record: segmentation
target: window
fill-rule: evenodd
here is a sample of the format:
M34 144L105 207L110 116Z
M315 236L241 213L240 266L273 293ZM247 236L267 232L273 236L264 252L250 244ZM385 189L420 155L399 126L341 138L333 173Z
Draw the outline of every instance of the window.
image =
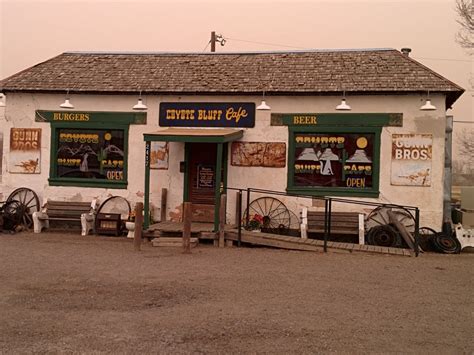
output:
M127 156L128 126L110 129L104 128L79 128L56 126L52 127L51 164L50 183L54 185L61 185L84 186L118 188L126 188L127 182Z
M288 182L288 192L312 195L361 196L378 197L379 172L380 127L320 127L316 128L298 127L290 127Z

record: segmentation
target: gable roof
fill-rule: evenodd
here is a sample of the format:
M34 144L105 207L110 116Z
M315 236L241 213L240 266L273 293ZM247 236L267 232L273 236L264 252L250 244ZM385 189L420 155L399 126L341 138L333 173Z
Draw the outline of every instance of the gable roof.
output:
M310 95L339 93L343 91L362 94L384 93L437 92L446 93L448 108L464 92L462 88L414 60L394 49L368 49L364 50L332 50L276 52L218 53L112 53L90 52L66 52L2 80L0 84L2 91L45 92L63 92L67 90L78 93L135 93L140 92L152 94L260 94L264 91L271 95Z

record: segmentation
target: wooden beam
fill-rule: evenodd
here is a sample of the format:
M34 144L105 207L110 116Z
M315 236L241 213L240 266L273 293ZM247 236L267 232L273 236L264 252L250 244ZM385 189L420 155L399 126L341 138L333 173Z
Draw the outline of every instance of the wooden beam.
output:
M183 229L183 237L182 235L183 243L183 253L188 254L192 253L191 252L190 243L191 234L191 230L192 208L192 204L189 202L184 202L183 205L183 220L184 224Z
M394 213L390 210L388 210L387 213L389 217L389 222L395 226L409 247L413 250L415 250L414 240L410 233L407 230L403 224L399 221Z
M225 237L225 232L226 212L226 202L227 202L226 198L226 194L222 194L220 198L219 220L219 247L222 248L225 246L225 241L224 243Z
M141 247L142 236L143 224L143 208L144 206L142 202L137 202L135 206L135 220L134 241L134 250L136 251L140 251Z
M161 192L161 196L160 215L160 222L162 222L166 221L166 217L167 199L167 190L166 188L162 188Z

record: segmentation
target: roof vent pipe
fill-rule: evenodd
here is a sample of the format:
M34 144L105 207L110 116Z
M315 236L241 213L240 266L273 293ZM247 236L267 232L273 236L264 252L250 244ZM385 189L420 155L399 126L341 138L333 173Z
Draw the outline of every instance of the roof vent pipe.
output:
M401 52L408 57L411 51L412 51L411 48L401 48Z

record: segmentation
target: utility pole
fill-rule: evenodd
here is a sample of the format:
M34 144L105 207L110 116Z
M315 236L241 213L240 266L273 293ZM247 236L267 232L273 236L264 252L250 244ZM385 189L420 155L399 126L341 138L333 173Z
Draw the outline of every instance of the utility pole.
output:
M211 52L215 52L216 46L215 47L216 41L216 36L215 31L212 31L211 34L211 41L210 39L211 45Z
M224 46L226 41L224 37L220 34L218 34L216 35L215 31L212 31L211 33L211 37L210 41L211 45L211 52L215 52L216 48L216 42L220 43L222 47L223 46Z

